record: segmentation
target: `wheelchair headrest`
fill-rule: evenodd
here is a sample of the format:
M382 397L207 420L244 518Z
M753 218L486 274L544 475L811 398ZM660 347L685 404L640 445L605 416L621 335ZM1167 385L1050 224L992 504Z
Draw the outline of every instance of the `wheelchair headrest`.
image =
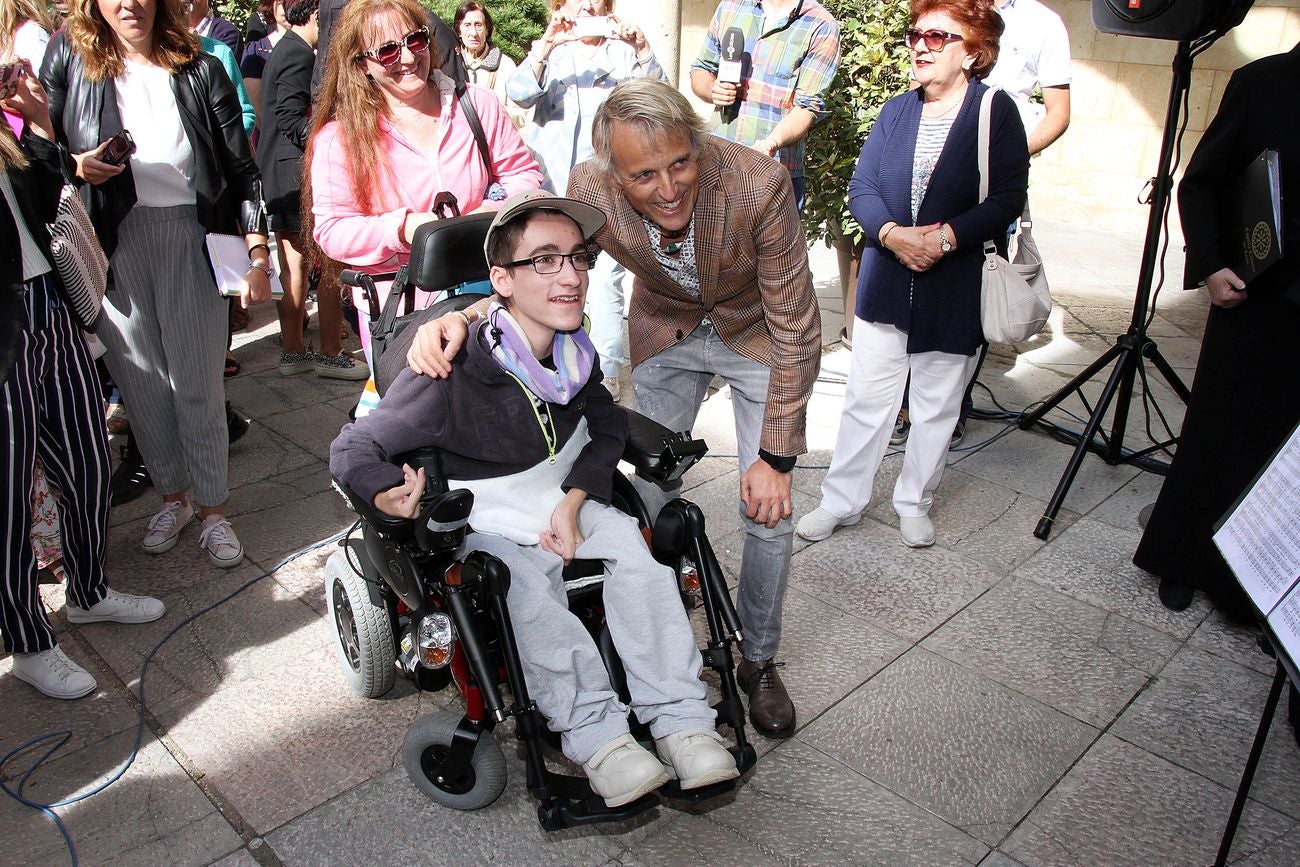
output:
M494 214L486 212L445 219L433 220L418 227L413 234L410 259L407 269L408 283L425 292L439 292L463 283L485 279L489 270L483 252L483 245Z

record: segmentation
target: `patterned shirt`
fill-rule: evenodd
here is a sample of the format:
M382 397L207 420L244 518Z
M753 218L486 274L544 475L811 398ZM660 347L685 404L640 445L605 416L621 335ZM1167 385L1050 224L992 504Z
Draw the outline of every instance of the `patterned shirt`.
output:
M836 74L840 55L839 24L817 0L799 0L787 19L766 23L762 0L722 0L713 18L700 54L692 67L717 75L720 61L720 41L728 27L739 27L745 34L740 106L734 117L720 108L714 113L714 134L749 146L768 135L791 109L797 106L809 110L820 120L827 116L826 94ZM794 177L802 177L805 143L802 139L778 150L775 156Z
M695 251L695 233L694 218L688 225L688 232L673 254L662 248L662 234L656 224L642 217L650 242L650 247L657 261L667 276L693 296L700 297L700 280Z

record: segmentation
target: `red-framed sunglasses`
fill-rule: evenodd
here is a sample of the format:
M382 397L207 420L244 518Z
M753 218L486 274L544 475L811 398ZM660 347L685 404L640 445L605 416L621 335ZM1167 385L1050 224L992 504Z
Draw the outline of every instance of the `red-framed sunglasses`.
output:
M394 65L401 60L403 46L414 55L424 54L429 48L431 41L430 30L426 27L420 27L409 32L401 40L387 42L371 50L362 52L357 59L372 58L386 68Z
M919 42L923 41L928 50L934 52L941 51L950 42L961 41L965 38L961 35L938 29L932 29L924 31L914 28L908 28L904 34L905 44L910 48L915 48Z

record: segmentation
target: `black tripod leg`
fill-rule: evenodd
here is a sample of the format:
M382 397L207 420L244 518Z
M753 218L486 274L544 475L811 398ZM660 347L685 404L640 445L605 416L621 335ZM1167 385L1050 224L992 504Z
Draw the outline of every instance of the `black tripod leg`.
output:
M1058 513L1098 429L1104 417L1105 411L1110 404L1125 374L1126 361L1122 353L1104 387L1096 407L1089 419L1076 445L1073 453L1044 513L1033 532L1035 537L1045 540L1050 533L1052 525Z
M1122 346L1117 342L1080 373L1032 412L1023 414L1017 423L1020 430L1027 430L1039 423L1047 412L1057 407L1061 402L1072 394L1081 390L1082 386L1114 359L1122 350Z
M1271 689L1247 761L1225 829L1214 865L1218 867L1225 865L1253 780L1281 694L1287 678L1285 669L1282 663L1278 661Z
M1143 355L1151 360L1154 365L1185 405L1190 399L1190 391L1170 364L1160 353L1154 342L1150 342L1144 347Z

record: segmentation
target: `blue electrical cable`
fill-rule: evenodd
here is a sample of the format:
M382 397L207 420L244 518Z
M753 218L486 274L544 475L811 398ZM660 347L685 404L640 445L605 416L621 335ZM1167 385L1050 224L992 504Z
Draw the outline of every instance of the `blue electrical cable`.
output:
M141 668L138 699L139 705L134 742L126 760L105 782L78 796L51 803L35 802L24 797L23 792L32 775L56 752L66 744L73 734L70 730L55 731L30 740L12 749L0 758L0 774L14 757L40 744L56 739L56 743L31 765L20 777L16 792L0 778L0 790L23 805L43 813L53 821L63 837L69 853L73 867L77 867L78 861L74 843L64 824L54 810L74 804L102 792L122 777L136 760L143 735L147 705L145 699L145 681L149 667L154 657L169 640L182 629L204 615L226 603L295 560L313 551L337 541L355 530L357 523L352 526L290 554L269 570L251 579L224 597L184 619L170 630L148 653Z

